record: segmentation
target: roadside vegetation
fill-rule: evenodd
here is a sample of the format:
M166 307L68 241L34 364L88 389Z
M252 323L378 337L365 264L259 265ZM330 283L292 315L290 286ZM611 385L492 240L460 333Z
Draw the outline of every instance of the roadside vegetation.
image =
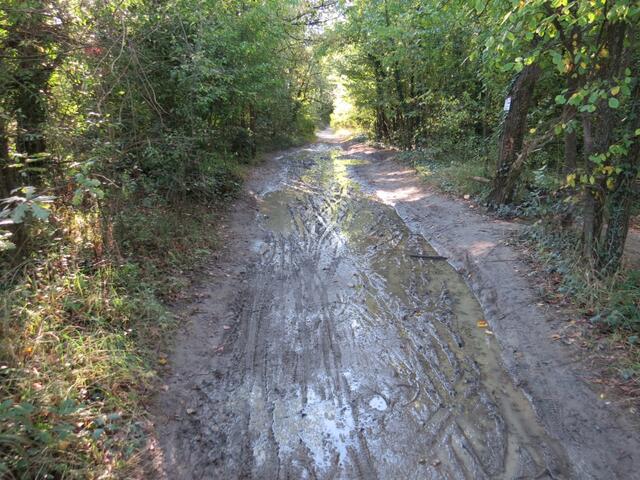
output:
M446 191L485 204L498 215L526 219L530 226L522 240L540 269L557 279L554 291L571 300L596 335L603 335L627 356L617 372L639 392L640 278L623 254L632 221L639 212L638 177L640 166L640 6L633 0L436 1L432 0L171 0L163 1L0 0L0 478L129 478L138 467L141 445L145 444L144 407L158 373L166 363L164 340L179 321L167 306L188 292L191 271L217 247L216 227L225 202L237 193L245 174L262 152L305 142L330 119L336 97L334 125L367 131L373 141L399 147L400 159L412 163L425 178Z
M415 166L425 180L448 192L486 206L499 216L522 219L531 225L520 240L531 252L537 268L558 279L549 287L572 304L581 323L587 326L593 339L605 339L612 350L625 352L617 365L623 382L636 382L631 390L639 394L640 287L637 260L623 256L628 235L639 235L629 227L640 210L638 173L640 168L640 5L631 0L601 0L589 2L560 0L451 2L383 0L379 1L354 0L345 10L345 20L336 27L332 41L341 46L334 59L345 91L343 97L353 108L343 108L336 123L367 131L373 140L399 148L398 158Z
M216 227L224 201L235 194L249 165L263 152L311 139L317 125L328 120L332 98L313 49L314 26L322 12L314 2L283 1L247 2L238 0L149 2L140 0L122 2L5 0L0 4L0 251L0 478L130 478L137 467L140 446L145 443L144 404L152 394L157 372L166 365L165 340L178 321L166 306L187 294L191 278L185 274L217 247Z

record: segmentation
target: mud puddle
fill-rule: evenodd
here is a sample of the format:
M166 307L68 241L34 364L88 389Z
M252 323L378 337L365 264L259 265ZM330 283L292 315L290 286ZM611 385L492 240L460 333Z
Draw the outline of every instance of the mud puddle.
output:
M246 287L238 293L230 329L225 333L225 348L215 374L198 379L194 400L198 413L188 420L202 435L186 445L193 478L226 478L465 479L568 478L572 476L562 448L545 434L527 400L500 365L497 342L483 319L483 311L461 277L444 261L427 258L435 253L422 237L411 233L393 209L366 196L349 177L349 168L361 160L345 157L339 147L320 144L279 158L284 172L276 185L264 189L259 202L258 224L263 233L253 247L261 259L248 269Z

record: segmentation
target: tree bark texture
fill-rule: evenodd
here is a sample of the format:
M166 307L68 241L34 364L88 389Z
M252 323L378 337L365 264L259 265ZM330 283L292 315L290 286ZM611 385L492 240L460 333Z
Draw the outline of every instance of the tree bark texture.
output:
M510 173L517 159L522 147L527 125L527 118L533 95L535 84L540 74L540 69L537 65L533 64L526 67L519 73L512 86L508 95L511 99L511 104L506 116L499 146L499 154L496 171L491 191L489 195L489 203L495 206L510 203L513 198L517 178Z

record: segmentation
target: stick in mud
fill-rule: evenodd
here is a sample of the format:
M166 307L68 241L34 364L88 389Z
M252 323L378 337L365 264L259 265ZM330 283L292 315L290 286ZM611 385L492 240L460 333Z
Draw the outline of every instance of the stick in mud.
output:
M409 257L414 258L426 259L431 260L446 260L449 258L447 257L436 255L431 255L413 254L409 254Z

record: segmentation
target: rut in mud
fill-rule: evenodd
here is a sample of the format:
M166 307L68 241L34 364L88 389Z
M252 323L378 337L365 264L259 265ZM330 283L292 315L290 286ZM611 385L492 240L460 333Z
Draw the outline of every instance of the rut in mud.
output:
M350 167L360 161L347 157L337 145L315 144L312 148L297 150L278 159L282 169L279 184L261 191L256 222L263 235L252 246L259 260L247 268L242 291L238 290L212 373L196 377L189 402L194 408L171 440L169 469L192 478L343 478L382 479L467 478L471 479L564 478L571 476L563 449L545 434L525 397L501 367L496 342L483 322L482 310L461 277L444 261L425 258L435 253L423 238L411 233L393 209L364 194L349 177Z

